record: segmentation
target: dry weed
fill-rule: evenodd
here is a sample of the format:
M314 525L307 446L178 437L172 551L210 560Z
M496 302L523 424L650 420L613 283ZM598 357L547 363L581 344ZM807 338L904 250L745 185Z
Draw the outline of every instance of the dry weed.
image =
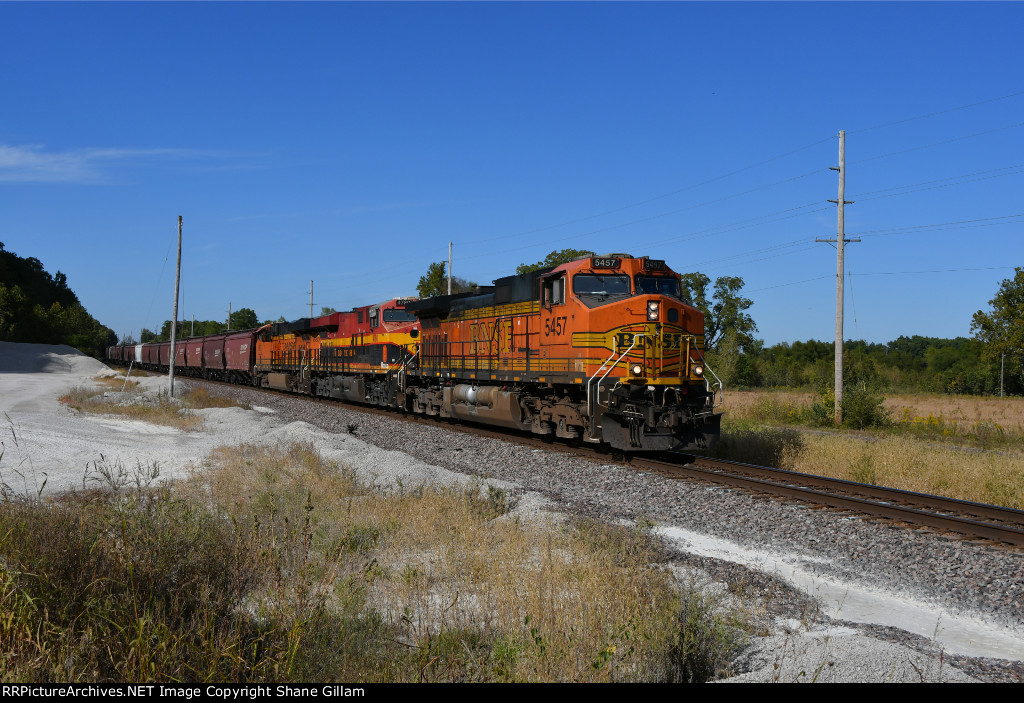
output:
M840 435L816 435L806 434L798 450L786 452L781 464L783 468L815 474L1020 509L1024 509L1024 453L1019 451L1003 452L969 450L941 447L903 436L884 437L871 441Z

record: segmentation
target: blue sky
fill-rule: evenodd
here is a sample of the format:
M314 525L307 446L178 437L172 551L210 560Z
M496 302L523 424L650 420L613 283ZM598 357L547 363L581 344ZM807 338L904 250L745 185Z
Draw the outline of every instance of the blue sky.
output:
M263 318L305 316L311 278L317 304L342 309L414 293L417 279L454 244L454 274L483 284L566 246L662 258L679 271L743 277L760 335L767 343L834 337L835 250L814 238L835 237L838 131L847 131L846 235L863 239L847 247L846 337L885 343L901 335L969 336L971 317L1024 260L1024 48L1024 3L575 3L0 3L0 239L7 249L64 272L89 312L120 334L156 327L171 316L177 215L184 217L182 319L226 318L227 307L252 307Z

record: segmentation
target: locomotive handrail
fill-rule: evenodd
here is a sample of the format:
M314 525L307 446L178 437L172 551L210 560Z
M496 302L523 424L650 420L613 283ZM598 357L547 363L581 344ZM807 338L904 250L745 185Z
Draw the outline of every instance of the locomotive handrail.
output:
M716 379L718 390L717 395L721 398L720 402L715 404L715 408L724 401L724 384L708 365L702 349L697 349L698 353L704 366L705 371L711 374ZM712 385L710 384L705 375L705 383L708 390L712 390Z
M385 373L386 376L392 374L397 367L402 367L398 369L399 389L405 391L405 375L408 369L408 365L420 354L418 350L409 355L407 348L403 350L403 357L394 364L389 367Z
M595 406L604 407L600 405L599 396L601 383L618 363L632 351L641 337L651 336L646 333L634 333L632 344L609 366L609 362L617 354L617 339L612 337L613 349L611 354L594 375L587 382L587 400L589 417L592 435L596 429ZM592 387L597 387L596 396L592 396ZM597 376L607 367L602 376Z

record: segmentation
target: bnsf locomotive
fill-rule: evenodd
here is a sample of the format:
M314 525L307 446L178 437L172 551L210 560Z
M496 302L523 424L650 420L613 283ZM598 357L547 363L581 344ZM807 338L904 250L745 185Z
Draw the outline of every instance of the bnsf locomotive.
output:
M579 259L550 269L500 279L473 292L425 299L400 299L296 322L270 324L256 330L183 340L174 355L176 373L218 379L456 419L558 437L608 445L623 451L662 451L711 446L719 438L721 414L714 411L715 392L703 375L704 315L681 299L680 277L659 260L616 254ZM172 356L169 343L108 348L110 361L165 371Z

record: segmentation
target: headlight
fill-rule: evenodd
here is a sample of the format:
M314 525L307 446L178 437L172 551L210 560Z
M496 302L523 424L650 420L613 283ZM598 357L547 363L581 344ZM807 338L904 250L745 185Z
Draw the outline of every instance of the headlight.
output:
M631 367L631 372L634 377L641 377L643 374L643 366L640 364L633 364Z
M693 367L693 373L698 376L702 376L704 371L703 367L701 365L697 365Z
M647 315L649 320L659 320L660 305L660 301L649 301L647 305Z

